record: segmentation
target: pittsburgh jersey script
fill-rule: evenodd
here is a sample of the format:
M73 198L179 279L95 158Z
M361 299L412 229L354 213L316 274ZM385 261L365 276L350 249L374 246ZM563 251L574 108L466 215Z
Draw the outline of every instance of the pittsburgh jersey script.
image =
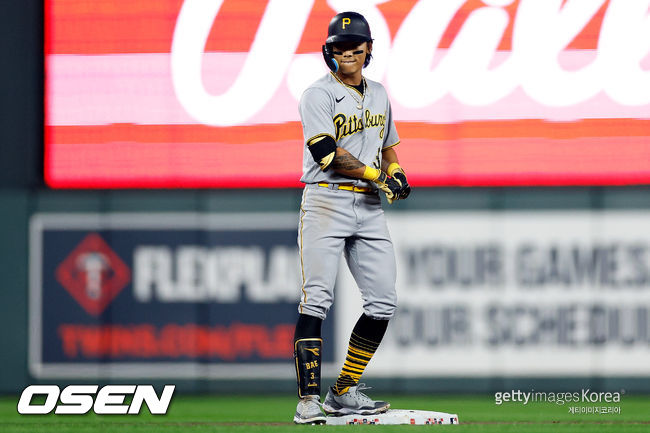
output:
M393 122L390 103L386 91L380 83L366 79L366 90L364 96L356 89L341 82L335 74L329 72L306 89L302 96L299 107L305 141L303 152L303 174L301 181L307 183L325 182L330 183L354 183L364 186L375 186L370 182L347 178L332 170L322 171L309 152L307 144L314 137L328 135L335 139L338 147L343 148L364 164L377 167L377 160L382 150L394 146L400 142ZM362 109L357 107L362 100Z
M354 114L348 118L345 114L341 113L338 114L332 119L336 129L336 138L337 142L340 138L357 133L365 128L380 127L379 138L383 139L385 123L386 118L385 114L371 114L370 110L365 110L363 117L361 119Z

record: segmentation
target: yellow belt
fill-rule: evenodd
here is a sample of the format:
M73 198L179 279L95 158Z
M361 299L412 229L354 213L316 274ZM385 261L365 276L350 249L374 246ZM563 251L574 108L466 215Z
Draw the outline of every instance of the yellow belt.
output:
M360 193L372 193L373 189L369 187L361 187L350 184L329 184L324 182L320 182L317 186L328 188L344 190Z

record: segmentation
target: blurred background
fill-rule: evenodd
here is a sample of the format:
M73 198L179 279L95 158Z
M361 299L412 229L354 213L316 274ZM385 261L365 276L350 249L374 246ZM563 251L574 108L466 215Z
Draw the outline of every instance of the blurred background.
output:
M294 392L292 340L301 284L296 238L301 190L302 136L297 104L304 88L327 72L320 53L331 16L343 10L359 11L369 20L375 41L372 61L365 76L385 83L402 143L396 149L414 189L408 200L385 208L397 255L399 310L363 379L385 392L480 393L516 389L650 392L650 6L647 0L544 1L472 0L311 1L195 0L25 0L3 3L0 44L3 54L0 142L0 348L0 393L13 394L34 383L175 383L182 392ZM335 305L324 325L324 376L334 379L343 360L350 330L361 312L358 290L344 265L337 281Z

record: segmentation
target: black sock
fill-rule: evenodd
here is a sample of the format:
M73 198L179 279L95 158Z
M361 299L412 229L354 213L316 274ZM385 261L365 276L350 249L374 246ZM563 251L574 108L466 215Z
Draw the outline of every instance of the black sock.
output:
M301 339L313 337L314 338L321 338L321 329L323 320L317 317L307 315L303 314L300 314L296 326L294 336L294 342Z

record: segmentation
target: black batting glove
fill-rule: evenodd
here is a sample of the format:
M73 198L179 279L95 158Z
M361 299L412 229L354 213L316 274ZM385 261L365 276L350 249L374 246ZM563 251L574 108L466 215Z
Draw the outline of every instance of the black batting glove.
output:
M381 190L385 192L388 203L391 204L395 201L400 199L400 193L402 189L402 186L400 182L394 178L388 176L385 172L381 172L378 178L374 181L378 186Z
M411 188L403 171L398 171L393 172L393 177L401 184L401 188L398 195L398 199L406 199L409 195L411 191Z

